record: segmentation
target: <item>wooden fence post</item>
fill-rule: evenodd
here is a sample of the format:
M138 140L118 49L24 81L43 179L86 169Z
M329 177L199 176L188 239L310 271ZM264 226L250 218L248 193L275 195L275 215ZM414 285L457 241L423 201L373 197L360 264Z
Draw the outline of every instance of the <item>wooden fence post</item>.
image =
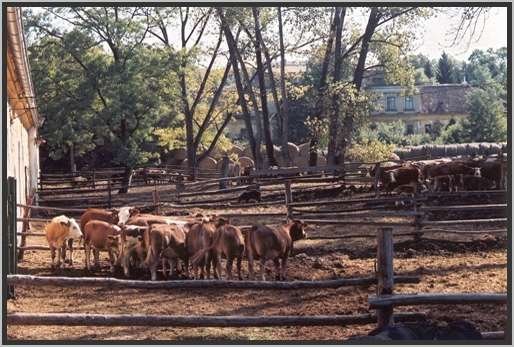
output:
M92 177L92 188L95 189L96 189L96 177L95 168L93 168Z
M157 185L155 181L154 182L154 186L153 199L154 207L156 207L156 214L159 215L160 215L159 198L159 194L157 189Z
M229 158L227 154L225 154L222 159L221 174L221 178L226 178L228 177L229 169ZM223 180L219 182L219 189L223 189L227 188L227 181L225 180Z
M112 206L112 200L111 183L111 176L109 176L108 179L108 208L110 209Z
M377 162L374 167L374 171L375 173L374 178L374 182L375 196L378 197L379 195L379 190L378 185L381 172L380 162Z
M22 248L26 246L26 234L28 231L29 227L29 223L28 219L30 216L30 212L31 208L29 207L25 207L24 210L23 219L27 218L27 219L23 221L22 232L20 243L20 248L18 252L17 260L22 262L24 254L24 249ZM26 198L27 204L28 206L32 206L34 204L35 194L34 192L34 194Z
M287 212L287 220L289 220L292 216L292 208L290 205L293 201L292 197L291 184L291 180L290 182L289 180L284 182L285 188L285 201Z
M393 262L393 245L392 228L388 227L378 229L377 238L377 296L384 295L389 295L393 294L394 281ZM382 328L394 323L393 318L393 306L388 306L377 310L377 322L378 328Z
M175 190L176 200L178 202L180 202L180 195L184 190L184 178L182 174L180 173L179 173L176 180L175 184L176 188Z
M7 255L7 261L2 270L8 274L16 274L17 270L17 218L16 195L16 179L13 177L8 177L7 182L7 203L6 210L7 232L7 241L5 247L3 250ZM7 288L7 299L15 297L14 287L10 284Z

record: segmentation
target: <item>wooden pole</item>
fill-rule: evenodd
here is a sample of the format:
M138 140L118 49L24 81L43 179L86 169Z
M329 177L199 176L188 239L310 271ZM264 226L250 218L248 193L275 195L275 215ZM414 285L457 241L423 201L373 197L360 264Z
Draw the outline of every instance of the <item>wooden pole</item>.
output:
M222 159L222 163L221 170L220 175L221 173L221 178L226 178L228 177L229 169L229 158L227 154L225 154ZM219 183L219 189L223 189L227 188L227 185L228 181L226 180L221 180Z
M371 285L378 283L376 277L346 278L331 280L307 281L249 281L227 280L182 280L160 281L129 280L106 277L71 277L20 275L7 275L7 283L19 286L47 286L80 287L130 288L145 289L183 289L202 288L249 289L272 290L290 290L307 289L336 288L348 286ZM420 279L416 276L397 276L396 280L400 283L419 283Z
M370 308L376 308L381 309L387 307L417 305L427 305L440 304L444 305L465 304L506 304L508 301L508 295L503 293L422 293L418 294L405 294L376 296L371 296L368 300Z
M392 228L380 228L377 235L377 296L388 295L393 294L394 283L393 260L393 245ZM393 315L393 305L383 306L377 309L377 324L379 329L394 324Z
M95 189L96 189L96 175L95 170L93 167L92 178L92 188Z
M18 254L17 260L22 262L24 254L24 250L23 247L27 246L26 245L26 241L27 231L29 227L29 218L31 209L30 207L33 203L35 195L35 194L27 198L27 202L28 206L23 208L24 212L23 219L23 224L21 234L21 238L20 245L21 249L19 249ZM16 220L18 221L18 217Z
M14 325L51 325L74 326L152 326L175 327L256 327L279 326L337 326L370 324L376 322L377 317L371 314L347 315L293 316L174 316L166 315L120 314L116 315L112 314L48 313L9 313L7 317L7 324ZM423 314L415 313L398 314L398 320L417 320L426 318Z
M381 169L382 170L380 166L381 163L379 162L375 164L374 169L375 174L374 177L374 181L375 197L378 197L380 192L379 191L378 185L381 173Z
M285 201L287 212L286 220L287 219L288 220L292 218L292 208L290 204L293 202L292 196L291 185L291 180L290 182L289 180L284 182L285 188Z

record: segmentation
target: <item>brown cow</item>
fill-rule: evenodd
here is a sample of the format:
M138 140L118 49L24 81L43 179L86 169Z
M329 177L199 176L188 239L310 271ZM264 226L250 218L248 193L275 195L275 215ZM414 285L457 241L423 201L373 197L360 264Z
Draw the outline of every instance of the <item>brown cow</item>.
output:
M248 258L248 265L250 276L250 280L254 280L253 260L260 258L261 268L261 277L264 282L265 279L265 264L267 260L273 260L276 272L276 279L286 280L287 263L287 259L290 255L293 249L293 243L298 240L302 239L306 237L305 229L307 225L299 220L292 220L292 221L279 227L278 229L273 229L263 225L257 225L252 227L252 229L245 233L245 242L246 254ZM281 259L281 265L279 262Z
M166 278L166 263L169 263L170 267L169 276L173 276L174 272L177 268L178 260L182 259L185 265L186 276L188 276L188 258L186 250L186 234L181 226L174 224L151 224L149 234L149 239L148 250L145 265L150 269L152 282L156 280L157 265L160 259L162 262L163 274Z
M81 230L84 230L84 226L91 220L99 220L107 222L111 224L122 225L126 223L129 218L134 216L140 213L137 208L129 207L122 207L118 209L109 209L111 210L96 208L88 208L82 215L80 219Z
M118 226L104 221L96 220L92 220L85 224L83 233L84 235L85 259L85 266L88 271L91 269L90 260L91 248L94 252L95 267L99 267L99 251L107 251L109 255L111 272L114 272L115 268L116 259L119 254L119 240L121 232L121 228Z
M486 160L479 163L480 172L482 177L494 182L494 189L506 189L506 176L505 172L508 165L500 160Z
M401 186L411 186L413 191L416 192L418 187L421 183L421 172L419 168L413 165L405 166L382 172L380 177L386 191L390 192L396 189Z
M496 185L495 182L483 177L479 177L472 175L457 175L455 183L459 190L477 191L494 189Z
M432 182L432 191L438 191L442 190L441 185L448 181L448 191L453 191L457 189L454 183L455 181L455 176L460 175L473 175L479 177L480 175L480 168L475 167L471 167L461 162L445 162L447 163L442 163L431 166L426 170L426 174L425 178Z
M245 247L243 234L239 228L229 224L228 220L220 218L216 222L216 229L214 238L210 246L199 251L193 256L192 261L193 264L197 264L204 259L206 253L212 250L218 276L221 278L221 256L225 256L227 260L226 267L226 273L229 280L232 280L232 267L234 259L237 259L237 265L238 279L242 280L241 269L241 265Z
M191 225L186 236L186 244L188 256L193 257L196 253L212 244L216 232L216 228L215 224L207 220L205 220L200 223L195 223ZM216 267L213 250L204 253L206 254L197 263L193 263L193 274L195 279L204 279L206 269L208 280L210 277L210 270L212 264L214 277L218 279L218 275L216 271ZM200 277L198 277L198 269L200 269Z
M146 258L146 254L147 248L144 241L144 235L148 228L148 227L132 225L124 225L121 229L121 239L120 252L116 264L122 267L126 277L130 277L130 269L133 267L142 267Z

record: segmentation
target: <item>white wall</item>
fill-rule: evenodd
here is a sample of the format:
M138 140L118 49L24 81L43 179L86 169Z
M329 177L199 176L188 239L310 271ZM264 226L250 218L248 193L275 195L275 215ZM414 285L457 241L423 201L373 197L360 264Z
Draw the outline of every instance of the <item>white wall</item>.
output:
M7 177L11 176L16 178L17 186L17 203L22 204L26 204L26 194L30 194L37 186L37 179L39 168L39 161L38 148L35 142L35 128L28 130L24 127L19 117L16 117L12 120L13 111L8 103L7 107L8 111L7 123ZM17 208L17 214L21 217L23 213L23 208ZM22 222L17 222L19 233L22 227Z

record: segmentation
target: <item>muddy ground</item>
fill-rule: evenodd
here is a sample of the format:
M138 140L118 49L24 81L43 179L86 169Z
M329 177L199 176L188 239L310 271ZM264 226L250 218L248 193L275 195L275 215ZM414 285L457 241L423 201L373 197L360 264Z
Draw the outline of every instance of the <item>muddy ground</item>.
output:
M335 289L276 291L206 289L190 290L149 290L97 288L21 287L16 290L17 299L8 301L8 312L130 314L205 315L347 315L368 313L367 296L375 293L375 286L358 286ZM395 293L438 292L507 292L507 242L504 234L462 236L432 233L416 243L411 237L395 237L395 253L394 266L396 274L422 276L419 284L396 284ZM219 340L343 340L354 335L365 334L373 329L374 324L339 327L227 328L108 327L22 326L8 326L7 332L9 339L38 340L78 339L83 340ZM375 238L332 240L303 240L295 244L294 256L289 260L288 279L314 280L353 277L365 277L373 275L376 250ZM397 307L394 312L425 312L428 318L441 322L465 318L475 324L481 332L503 330L507 320L507 305L424 305L415 307ZM28 251L19 266L19 273L48 276L58 274L50 270L50 256L48 251ZM355 233L371 234L377 228L361 226L343 227L326 226L313 228L309 232L310 236ZM84 259L82 251L76 251L74 268L61 270L60 275L84 276ZM278 219L247 218L235 221L239 224L250 224L255 222L278 223ZM102 269L96 272L95 276L109 276L106 254L101 254ZM248 212L284 211L281 207L244 209ZM46 245L44 237L31 237L28 244ZM396 228L394 232L413 231L406 227ZM235 212L220 209L211 212ZM245 260L243 272L247 277ZM147 273L140 279L149 279ZM267 273L271 277L271 265Z

